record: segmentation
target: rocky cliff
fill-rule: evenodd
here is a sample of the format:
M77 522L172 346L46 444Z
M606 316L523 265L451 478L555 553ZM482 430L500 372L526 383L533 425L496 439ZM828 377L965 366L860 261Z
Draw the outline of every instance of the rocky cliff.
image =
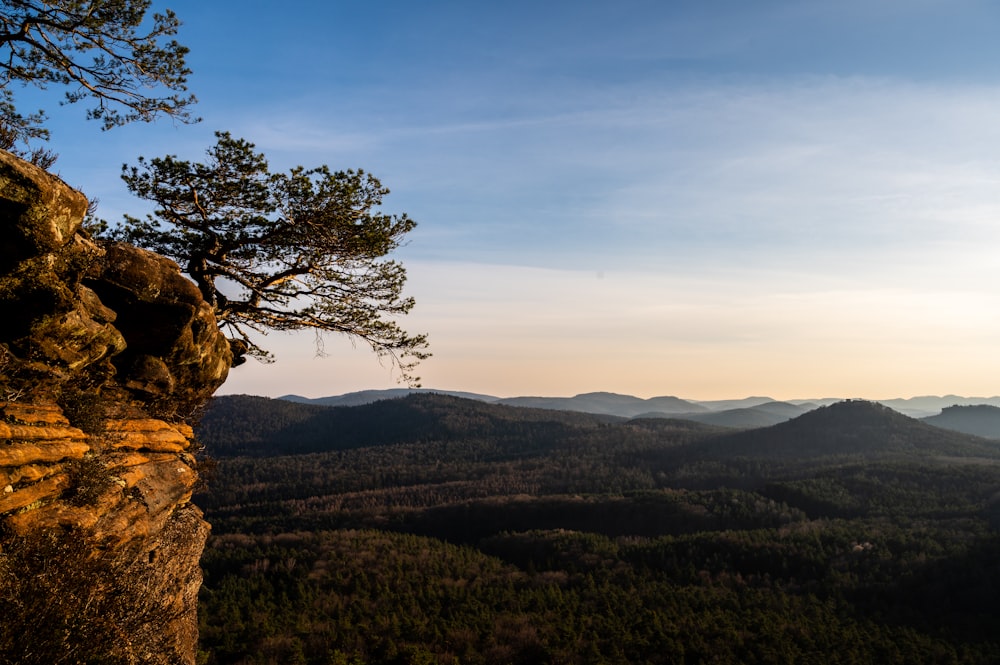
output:
M197 594L201 580L199 559L209 528L189 498L199 476L189 418L225 379L233 358L209 307L172 261L127 245L94 243L81 227L88 207L84 196L43 171L0 150L0 600L4 605L0 636L0 662L21 663L194 663L197 639Z

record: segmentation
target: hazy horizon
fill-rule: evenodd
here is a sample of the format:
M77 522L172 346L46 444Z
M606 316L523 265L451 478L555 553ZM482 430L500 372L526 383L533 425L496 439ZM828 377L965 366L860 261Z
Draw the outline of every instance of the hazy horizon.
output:
M526 397L530 398L561 399L603 394L637 398L641 400L651 400L659 398L675 398L695 403L734 402L758 399L767 399L779 402L793 401L798 402L837 400L852 400L856 399L877 402L885 401L958 398L964 400L1000 400L1000 394L990 395L961 395L947 392L912 395L870 396L850 395L798 396L778 398L762 393L703 399L679 394L669 393L642 395L612 391L597 390L568 394L549 394L531 393L507 394L503 395L480 391L451 388L439 386L422 386L416 390L447 393L465 393L505 399ZM292 392L277 394L262 394L220 390L216 395L252 394L256 396L276 398L294 396L310 399L319 399L329 397L336 397L358 393L398 390L410 390L405 385L385 388L361 388L340 393L318 394L304 394L300 392Z

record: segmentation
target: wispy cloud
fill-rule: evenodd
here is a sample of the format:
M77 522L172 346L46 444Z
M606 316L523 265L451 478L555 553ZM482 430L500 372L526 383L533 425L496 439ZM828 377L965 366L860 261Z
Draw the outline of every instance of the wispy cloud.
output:
M780 397L822 392L879 396L929 391L988 392L999 369L995 247L1000 247L1000 79L993 70L1000 48L993 32L1000 9L987 0L927 1L768 2L484 3L326 3L305 23L295 14L273 14L265 26L253 12L232 12L233 3L180 2L190 21L205 124L194 128L144 127L102 136L99 148L62 149L64 176L103 201L102 212L137 211L117 179L119 163L169 152L198 160L219 128L256 142L277 169L299 164L366 168L391 189L384 209L409 214L420 223L402 253L419 306L406 326L430 332L436 355L423 372L429 385L491 391L563 393L591 389L717 397L772 390ZM346 351L339 364L312 364L310 342L277 335L279 365L240 369L229 389L278 391L274 371L294 383L315 372L315 394L355 388L373 362L366 353ZM231 15L233 34L219 34L217 17Z

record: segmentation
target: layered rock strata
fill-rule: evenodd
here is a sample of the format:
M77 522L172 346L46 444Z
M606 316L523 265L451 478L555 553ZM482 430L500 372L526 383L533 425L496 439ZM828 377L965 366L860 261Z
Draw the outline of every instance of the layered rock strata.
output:
M0 662L194 663L197 638L197 594L201 579L199 559L209 528L190 499L199 476L188 419L225 379L232 361L229 345L196 287L168 259L124 244L96 244L82 228L87 202L83 195L43 171L0 150L0 593L5 604L4 626L0 626Z

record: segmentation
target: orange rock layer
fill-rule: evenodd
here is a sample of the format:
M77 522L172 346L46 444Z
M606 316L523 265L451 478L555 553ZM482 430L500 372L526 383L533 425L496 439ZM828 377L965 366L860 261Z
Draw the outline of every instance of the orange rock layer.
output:
M57 405L0 404L0 499L0 518L8 534L27 537L46 533L87 533L101 552L132 552L137 565L158 569L149 578L158 581L157 602L168 603L163 615L177 617L176 624L145 636L143 643L157 646L144 662L187 663L198 637L194 613L201 576L198 560L209 530L200 510L189 502L198 477L191 448L191 427L148 418L108 420L105 432L91 436L70 425Z

